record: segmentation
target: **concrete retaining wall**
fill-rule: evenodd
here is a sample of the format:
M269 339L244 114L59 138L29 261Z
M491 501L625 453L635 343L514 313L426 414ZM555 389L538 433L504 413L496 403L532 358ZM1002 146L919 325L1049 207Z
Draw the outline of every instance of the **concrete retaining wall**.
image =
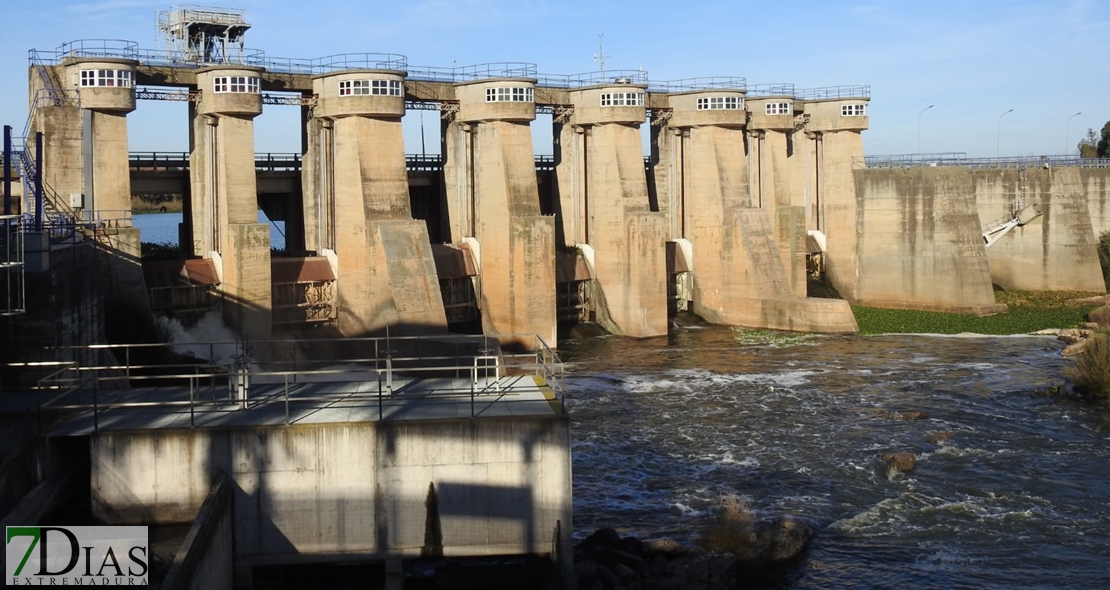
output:
M1072 168L1027 168L1029 169L975 170L970 172L970 187L976 203L980 222L986 224L1010 214L1017 204L1039 204L1044 215L1028 224L1014 229L988 250L991 274L994 282L1006 289L1105 291L1097 252L1097 235L1093 217L1097 214L1099 227L1104 227L1108 220L1105 215L1107 171Z
M160 588L164 590L232 590L234 577L234 541L233 528L234 516L232 508L233 486L226 474L220 473L199 511Z
M234 485L235 554L237 562L268 563L353 554L371 558L441 551L444 556L552 553L557 523L561 523L562 542L569 544L571 527L571 483L568 420L564 417L351 423L231 430L162 430L102 433L91 438L93 515L109 524L191 522L200 509L218 472L227 471ZM430 501L430 484L435 485L436 501Z
M859 261L856 276L842 272L835 275L837 289L855 304L899 308L922 309L968 313L993 313L1004 309L995 305L989 269L981 235L979 217L976 213L972 177L966 168L932 168L858 170L855 175L856 187L858 240L855 255ZM845 252L838 252L835 262L843 260ZM830 252L835 245L830 231Z

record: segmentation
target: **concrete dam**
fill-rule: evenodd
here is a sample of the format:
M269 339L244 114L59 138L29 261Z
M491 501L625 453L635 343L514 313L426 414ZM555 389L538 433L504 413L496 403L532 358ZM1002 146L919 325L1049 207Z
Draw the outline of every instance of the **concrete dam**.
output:
M171 313L183 294L209 291L222 302L226 321L244 338L265 339L277 325L328 321L345 336L380 335L387 325L428 333L465 325L484 334L537 333L553 343L558 324L591 319L615 334L642 337L666 334L668 311L689 310L713 323L815 332L853 332L856 327L847 303L984 313L996 311L991 287L1101 290L1092 240L1104 228L1102 171L1028 167L956 171L952 168L867 170L862 147L870 91L865 85L801 90L787 84L748 87L741 77L655 83L642 71L560 76L539 75L532 64L497 64L451 69L409 68L403 55L362 54L307 61L249 59L220 63L180 63L127 42L84 41L32 53L30 117L24 155L37 133L42 139L42 189L26 188L26 211L36 207L112 228L111 248L124 260L138 258L139 232L130 226L130 196L159 183L149 170L131 167L127 149L127 116L143 98L188 101L190 150L181 170L185 217L181 230L183 280L154 284ZM253 121L265 105L297 105L303 114L302 151L280 197L290 256L272 257L266 229L255 215L272 181L255 168ZM440 113L442 155L419 184L407 167L400 119L412 108ZM1028 201L1048 208L1046 215L987 251L982 241L985 219L1010 217ZM554 158L538 172L530 128L538 113L552 114ZM844 301L806 297L807 260L815 256ZM116 280L139 288L143 276L124 262ZM640 126L650 126L651 155L643 158Z
M642 70L547 76L526 62L443 68L414 67L397 54L351 54L309 60L272 58L235 43L247 26L238 13L174 11L201 38L183 50L151 51L127 41L84 40L29 54L29 122L6 153L0 275L5 282L0 401L0 512L8 525L38 522L76 488L87 489L92 516L107 524L191 525L190 538L163 588L249 587L281 566L380 561L386 587L401 587L401 563L445 557L544 555L551 573L569 580L572 523L570 422L560 398L562 366L554 350L559 328L590 320L616 335L640 338L666 335L671 314L686 310L716 324L837 334L857 331L850 304L984 314L1001 312L993 288L1104 291L1096 246L1099 233L1110 230L1110 173L1106 162L1031 158L943 161L863 156L871 90L866 85L800 89L791 84L750 85L741 77L654 81ZM122 317L201 317L216 308L235 335L231 350L180 351L121 338ZM170 157L128 152L128 114L150 99L186 102L189 151ZM131 214L132 196L151 193L182 194L181 257L145 261ZM299 108L302 150L288 158L255 154L254 120L266 108ZM406 156L401 118L417 109L438 114L441 154L433 158ZM539 115L551 116L552 156L537 158L531 128ZM286 249L275 253L258 209L286 222ZM807 297L814 275L829 282L842 299Z

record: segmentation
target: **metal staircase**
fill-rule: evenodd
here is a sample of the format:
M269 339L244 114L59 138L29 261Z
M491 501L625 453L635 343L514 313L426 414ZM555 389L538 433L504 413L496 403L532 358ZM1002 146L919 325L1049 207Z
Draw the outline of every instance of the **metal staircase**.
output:
M74 238L80 215L43 180L37 172L33 129L40 107L58 107L67 105L80 106L79 91L62 89L47 68L32 49L30 53L31 67L37 72L43 87L37 91L32 102L22 138L13 145L14 163L18 169L24 188L24 217L28 228L49 234L53 240Z
M1009 215L993 221L983 226L982 233L985 243L985 248L989 249L1010 231L1016 227L1021 227L1040 217L1042 212L1039 204L1034 203L1015 210Z

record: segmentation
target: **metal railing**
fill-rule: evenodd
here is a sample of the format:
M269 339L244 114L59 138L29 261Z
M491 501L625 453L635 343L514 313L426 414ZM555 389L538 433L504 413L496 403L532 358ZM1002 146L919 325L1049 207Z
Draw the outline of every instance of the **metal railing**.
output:
M129 152L129 164L132 170L145 171L177 171L189 169L190 164L190 152L143 152ZM256 169L262 171L287 171L300 169L303 155L296 153L259 153L255 155ZM433 170L443 167L446 158L439 154L406 154L406 165L411 170ZM549 170L554 168L554 155L536 154L534 158L537 169Z
M431 82L453 83L496 78L519 78L536 79L539 86L554 88L573 88L616 83L647 85L652 92L672 92L719 89L747 90L749 96L789 96L801 99L870 98L870 87L865 85L849 85L807 89L796 92L793 83L761 84L749 87L744 77L705 77L650 83L645 70L607 70L574 74L538 74L536 64L521 62L495 62L462 66L441 67L433 66L409 66L407 56L391 53L359 53L337 54L314 59L270 57L262 50L245 48L234 57L226 56L222 63L261 67L274 74L313 75L348 69L380 69L405 71L409 80ZM29 50L31 64L57 65L66 57L98 57L132 59L144 66L196 68L214 65L184 51L142 49L134 41L111 39L83 39L65 43L53 50Z
M748 87L747 92L747 96L752 97L763 97L776 96L793 97L795 94L795 85L791 83L767 83L763 84L759 84Z
M960 166L979 169L1045 167L1049 168L1060 167L1110 168L1110 159L1084 158L1068 155L1017 156L986 158L971 158L962 152L945 153L877 155L852 158L853 168L894 168Z
M864 98L870 98L870 87L867 85L842 85L837 86L803 89L797 89L794 94L795 98L801 100L814 100Z
M520 344L521 352L504 352L495 337L457 335L252 342L249 347L233 341L186 344L101 345L51 348L60 359L91 356L114 357L115 363L91 365L69 360L8 365L50 371L37 380L35 388L55 395L40 407L40 412L91 412L95 432L104 413L119 409L149 409L188 414L190 427L196 427L198 412L229 412L276 405L283 406L286 425L294 421L293 405L334 406L338 404L376 407L379 421L392 419L394 410L415 404L469 404L471 418L482 418L493 404L536 403L538 398L515 399L523 389L538 390L556 416L565 413L563 402L563 366L556 353L537 334L509 334L500 336ZM309 392L312 383L363 384L349 391ZM252 360L252 350L266 349L270 357L294 360L271 362ZM334 353L315 360L304 352L327 347ZM523 378L533 379L525 388L513 388ZM166 362L166 358L190 358L188 362Z
M746 77L699 77L669 81L651 82L649 86L649 91L667 93L700 90L712 90L716 89L727 90L746 90Z
M26 307L24 273L24 233L22 223L22 217L18 215L0 215L0 281L3 285L3 292L0 292L0 316L15 315L25 313Z
M110 58L120 58L137 60L139 55L138 43L133 41L117 39L82 39L64 43L55 50L56 59L62 59L70 57L89 58L105 57Z
M462 82L498 78L514 78L535 79L537 76L535 64L523 62L493 62L487 63L463 66L447 67L418 66L407 69L408 79L431 82Z
M565 75L557 74L542 74L537 77L537 85L542 87L559 88L577 88L615 83L624 84L649 85L648 74L645 70L606 70Z

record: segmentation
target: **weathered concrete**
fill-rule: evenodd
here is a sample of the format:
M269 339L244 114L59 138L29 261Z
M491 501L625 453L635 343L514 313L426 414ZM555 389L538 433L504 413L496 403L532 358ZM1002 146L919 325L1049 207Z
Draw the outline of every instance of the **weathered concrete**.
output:
M321 101L313 112L303 178L306 247L318 251L334 250L337 256L339 288L338 326L343 335L358 336L384 332L391 325L396 333L419 333L446 330L446 320L426 226L412 218L401 123L405 102L400 87L405 73L388 70L349 70L315 77L314 88ZM382 85L370 90L371 82Z
M468 218L480 248L477 264L480 277L479 302L482 312L483 332L489 334L536 333L549 343L556 340L555 279L555 227L553 218L541 215L531 133L528 123L535 118L535 102L524 99L534 90L534 80L496 79L460 85L455 89L461 108L454 124L464 140L448 142L447 159L464 172L450 179L463 179L467 187L453 186L453 195L464 195L463 207L454 206L452 213ZM516 91L522 100L487 100L487 92L502 93ZM468 225L465 221L452 227ZM458 203L458 198L447 201Z
M428 526L439 528L443 556L553 553L556 541L569 546L571 507L569 431L566 417L345 423L230 430L155 430L103 433L91 437L93 513L106 523L190 523L200 509L217 474L225 470L234 482L234 536L236 560L246 563L285 563L346 555L372 559L419 555L430 539ZM429 505L429 484L434 484L436 501Z
M660 204L669 211L673 236L691 240L693 253L692 269L694 278L692 311L710 322L799 331L853 332L858 329L849 306L843 301L805 299L805 236L804 209L786 201L767 208L752 207L745 132L746 114L745 110L696 110L697 99L720 95L720 91L702 91L671 96L674 114L665 133L656 134L658 165L670 182L657 187ZM773 161L780 156L764 154Z
M232 509L233 501L233 485L225 472L216 476L211 489L199 510L181 547L175 555L170 569L159 588L165 590L232 590L234 577L234 514Z
M1080 189L1085 197L1091 221L1093 233L1097 240L1102 233L1110 230L1110 170L1095 168L1082 168L1070 172L1079 176ZM1066 171L1056 170L1061 174Z
M29 69L33 102L36 92L43 91L34 111L31 130L43 132L45 141L44 156L44 180L63 201L56 206L64 210L73 209L78 215L107 222L117 227L130 225L130 172L128 163L127 114L136 109L132 82L137 61L108 58L67 58L58 66ZM53 87L67 93L64 102L44 100L46 84L43 75L50 77ZM97 75L110 76L110 80L98 82ZM72 205L70 195L80 195Z
M1023 204L1038 204L1044 215L1030 223L1013 229L987 251L992 280L1005 289L1106 291L1096 250L1098 235L1094 230L1090 206L1099 199L1090 199L1087 192L1090 181L1085 182L1079 169L1064 168L1048 169L1039 167L1026 169L972 170L965 190L969 190L976 203L980 224L985 225L1011 214Z
M967 168L927 168L856 170L856 207L849 203L833 208L829 217L829 270L838 291L855 304L874 306L983 314L1000 312L1006 307L995 304L990 275L974 203L968 192L973 182ZM855 252L846 248L844 237L857 239ZM857 265L854 271L848 266L854 260Z
M647 116L643 106L601 106L602 95L642 93L642 87L619 84L569 91L569 99L575 108L567 126L557 130L561 144L557 163L561 212L566 245L588 244L596 255L592 262L598 288L598 322L612 333L637 337L661 335L667 332L666 258L667 218L651 206L648 195L639 128Z
M225 320L240 336L250 340L263 340L269 337L271 329L271 312L270 247L268 226L258 223L257 191L254 158L253 118L261 113L261 96L257 90L216 91L217 83L231 79L257 80L261 69L233 66L203 68L197 72L197 82L203 96L193 112L190 162L191 208L194 254L214 260L221 280L219 289L224 301L223 309Z

